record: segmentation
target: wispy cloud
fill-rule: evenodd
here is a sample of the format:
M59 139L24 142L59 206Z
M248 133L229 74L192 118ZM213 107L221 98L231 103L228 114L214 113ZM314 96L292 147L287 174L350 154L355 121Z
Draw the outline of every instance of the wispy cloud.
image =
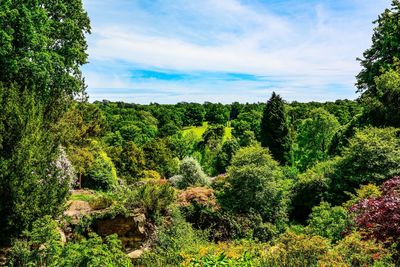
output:
M205 0L201 1L178 0L174 1L160 0L150 1L106 0L102 1L86 0L85 5L92 19L93 35L89 37L89 53L91 62L84 69L91 99L108 99L147 103L151 102L170 103L182 101L216 101L227 102L236 101L249 102L264 101L273 89L289 100L332 100L338 98L355 98L354 77L360 69L355 59L369 46L372 29L371 23L384 8L390 5L390 0L367 0L309 1Z

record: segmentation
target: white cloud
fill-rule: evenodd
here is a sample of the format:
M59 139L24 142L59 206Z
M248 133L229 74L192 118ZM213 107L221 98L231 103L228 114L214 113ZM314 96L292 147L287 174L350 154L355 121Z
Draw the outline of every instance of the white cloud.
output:
M128 72L135 68L164 69L182 72L233 72L275 77L270 82L263 80L248 84L219 82L217 86L230 86L241 100L250 99L250 95L237 87L247 85L249 91L264 84L273 86L286 97L314 100L321 98L321 94L330 97L350 97L350 93L330 92L328 87L333 84L353 90L354 78L360 68L355 60L370 43L371 22L378 14L383 1L376 5L372 0L362 2L354 1L361 7L359 11L342 15L321 4L312 5L314 16L303 16L302 21L280 14L274 14L266 5L261 8L243 4L236 0L219 0L181 1L160 1L160 14L151 15L142 10L138 11L138 4L133 7L143 21L135 20L112 21L101 28L94 26L93 35L90 39L89 53L91 60L110 64L110 73L102 72L87 66L86 77L89 88L151 88L179 93L185 98L184 92L192 92L199 100L208 97L215 99L226 98L219 96L215 86L206 77L195 84L188 84L184 81L167 82L150 80L144 81L134 81ZM274 81L282 76L281 85ZM86 5L93 6L93 2L87 0ZM146 94L141 99L152 97ZM119 69L113 72L113 65ZM304 92L304 88L309 88L309 92ZM152 95L156 98L163 95ZM180 96L175 96L176 102Z

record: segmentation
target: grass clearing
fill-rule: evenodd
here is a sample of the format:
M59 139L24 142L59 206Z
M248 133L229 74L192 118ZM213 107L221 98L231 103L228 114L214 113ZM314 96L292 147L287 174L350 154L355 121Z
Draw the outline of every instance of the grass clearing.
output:
M201 126L197 126L185 127L182 131L184 136L190 133L193 133L196 138L201 139L208 126L208 122L203 122L203 125ZM227 127L225 127L224 132L223 141L225 141L232 138L232 127L230 127L230 123L229 122Z
M73 194L70 196L70 200L78 200L82 201L89 202L95 198L96 196L97 195L89 194Z

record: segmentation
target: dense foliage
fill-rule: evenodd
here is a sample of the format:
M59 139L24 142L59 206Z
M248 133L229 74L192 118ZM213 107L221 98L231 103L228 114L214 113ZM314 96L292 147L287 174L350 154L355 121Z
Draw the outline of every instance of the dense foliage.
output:
M400 177L399 90L400 86L399 41L400 2L396 0L377 20L371 47L365 52L357 84L362 95L359 101L344 100L322 103L288 103L274 92L266 103L179 103L172 105L151 104L145 105L105 101L90 103L86 101L80 66L87 61L85 34L90 31L89 20L80 0L64 1L5 1L0 2L0 91L0 235L0 243L5 246L9 266L371 266L399 266L400 262Z

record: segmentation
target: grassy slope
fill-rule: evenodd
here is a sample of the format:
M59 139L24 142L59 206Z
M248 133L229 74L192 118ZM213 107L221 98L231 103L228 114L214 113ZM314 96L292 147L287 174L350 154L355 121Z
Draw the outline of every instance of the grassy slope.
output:
M201 138L203 134L206 130L208 126L208 122L204 122L202 126L197 126L185 127L183 130L183 134L185 135L191 132L198 138L201 139ZM232 128L230 127L225 127L223 139L223 141L227 140L232 138Z

